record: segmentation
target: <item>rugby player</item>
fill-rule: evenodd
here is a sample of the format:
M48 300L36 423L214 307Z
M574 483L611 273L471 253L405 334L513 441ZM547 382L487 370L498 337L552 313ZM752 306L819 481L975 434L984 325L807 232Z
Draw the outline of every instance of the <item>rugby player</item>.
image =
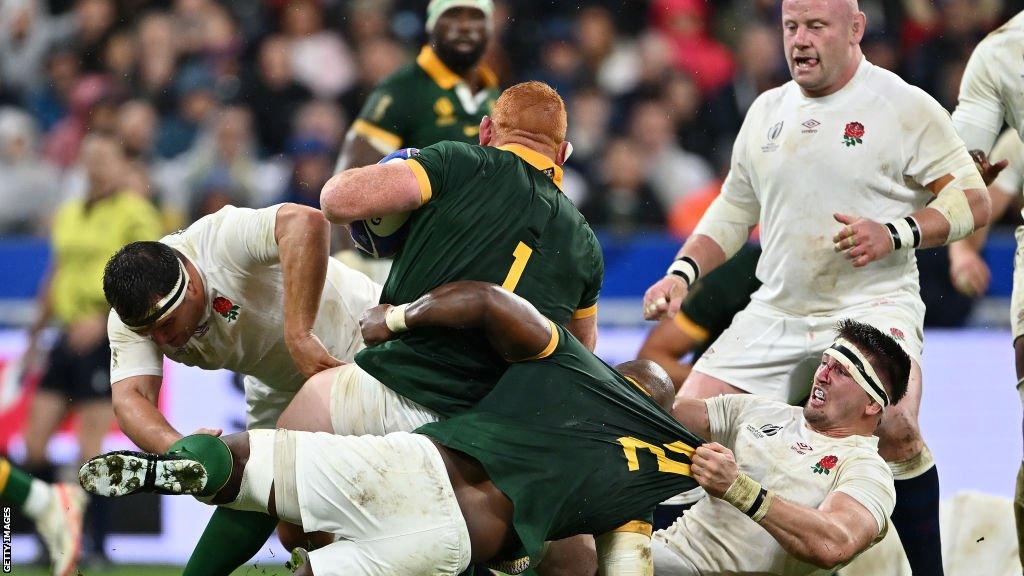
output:
M896 498L892 473L878 454L875 432L887 407L898 402L906 391L911 359L895 340L870 325L844 320L835 328L839 338L825 351L815 374L811 397L804 408L749 395L724 395L708 399L678 398L673 413L687 429L711 441L695 450L691 474L711 497L702 499L668 529L655 534L654 551L656 574L687 576L707 574L775 574L787 576L828 575L885 536ZM744 503L762 491L776 500L765 514L744 515Z
M1004 122L1016 131L1019 137L1024 138L1024 109L1020 97L1022 79L1016 70L1019 66L1020 47L1024 37L1024 12L1018 14L979 43L969 59L962 79L958 105L953 114L953 123L969 149L980 153L984 161L1002 127ZM1024 274L1024 262L1020 261L1024 245L1024 231L1019 228L1017 232L1018 257L1015 261L1013 288L1011 303L1011 319L1018 391L1024 404L1024 338ZM1017 525L1019 551L1024 564L1024 458L1017 479L1014 507ZM1018 162L1020 158L1014 157L1012 162Z
M561 189L562 164L570 147L565 139L566 117L564 104L556 92L544 83L528 82L508 88L495 104L494 117L481 121L480 147L451 141L428 146L412 159L349 170L333 177L322 190L321 205L329 220L340 224L372 216L411 211L408 236L397 255L379 302L393 304L412 302L438 286L456 280L475 280L498 284L523 297L555 322L566 327L590 350L595 346L597 301L603 278L603 255L594 233ZM358 353L355 364L324 372L309 380L282 418L282 426L298 426L307 431L332 431L339 434L382 434L415 429L405 423L451 416L472 406L489 391L506 367L481 336L471 332L439 328L404 335ZM397 418L396 411L411 411Z
M102 285L111 308L107 326L111 349L111 376L115 414L123 432L143 449L162 453L183 437L157 409L165 359L210 370L225 368L245 375L246 429L275 428L278 418L308 376L352 360L362 345L357 318L377 301L381 288L364 276L329 257L329 225L319 211L292 203L255 210L228 206L157 242L138 242L127 245L108 261ZM184 575L224 576L253 556L277 524L267 515L218 508L186 566ZM200 430L215 435L221 430Z
M750 108L733 149L732 165L722 190L665 275L644 294L645 315L649 320L675 315L691 283L740 249L752 226L760 223L762 251L756 274L763 284L743 311L696 364L681 391L682 397L705 398L725 393L755 393L791 402L806 396L810 369L830 343L831 327L841 318L855 318L898 338L912 357L912 373L905 400L889 408L879 429L879 452L893 470L898 497L893 518L913 570L920 574L942 574L938 513L938 474L918 428L924 307L920 298L914 250L958 241L989 222L989 197L982 178L943 108L928 95L865 60L859 45L867 23L855 0L785 0L782 5L783 41L793 81L759 96Z

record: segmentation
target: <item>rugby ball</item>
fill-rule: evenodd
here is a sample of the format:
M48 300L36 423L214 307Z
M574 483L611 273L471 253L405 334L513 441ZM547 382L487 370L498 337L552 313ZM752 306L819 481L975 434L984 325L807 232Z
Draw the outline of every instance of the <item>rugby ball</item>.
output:
M374 258L389 258L394 256L402 246L408 234L410 212L353 221L350 225L350 235L357 248L366 254ZM389 154L380 160L378 164L403 161L418 155L419 150L415 148L404 148Z

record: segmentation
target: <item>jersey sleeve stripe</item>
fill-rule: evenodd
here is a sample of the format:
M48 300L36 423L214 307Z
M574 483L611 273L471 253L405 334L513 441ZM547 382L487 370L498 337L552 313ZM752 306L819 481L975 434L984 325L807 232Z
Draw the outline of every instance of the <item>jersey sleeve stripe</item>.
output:
M559 336L557 328L554 322L548 319L551 335L549 342L545 348L536 355L526 358L520 361L527 361L543 359L551 355L559 343Z
M423 169L423 165L417 162L415 158L406 159L406 162L416 175L416 180L420 185L420 198L421 206L430 201L430 197L433 196L433 192L430 188L430 178L427 174L427 171Z
M710 335L708 330L699 325L687 316L684 312L680 311L673 319L675 325L684 333L693 339L701 343L707 341Z
M421 205L425 204L432 198L432 190L429 178L425 170L421 164L411 157L410 159L404 160L412 170L419 185L421 198Z
M649 537L652 536L653 529L651 524L647 522L638 520L627 522L627 523L613 530L612 532L624 532L641 534Z
M598 310L598 306L597 303L593 304L593 305L583 308L577 310L572 314L572 320L588 318L596 315Z
M372 124L362 119L357 119L352 126L353 132L368 139L379 150L384 147L396 150L401 147L402 142L402 138L397 135Z

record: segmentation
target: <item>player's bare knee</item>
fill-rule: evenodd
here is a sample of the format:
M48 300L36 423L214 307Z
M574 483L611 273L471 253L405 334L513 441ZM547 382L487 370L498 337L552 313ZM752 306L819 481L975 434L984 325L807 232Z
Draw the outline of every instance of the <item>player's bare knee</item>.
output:
M277 531L280 543L285 550L292 550L296 548L305 546L306 537L301 527L288 522L280 521L278 524Z

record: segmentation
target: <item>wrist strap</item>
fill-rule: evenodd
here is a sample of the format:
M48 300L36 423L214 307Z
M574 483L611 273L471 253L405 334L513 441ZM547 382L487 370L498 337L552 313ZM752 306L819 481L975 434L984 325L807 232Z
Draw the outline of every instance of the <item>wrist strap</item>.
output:
M758 482L741 472L727 491L723 494L722 499L732 505L755 521L760 522L767 514L775 498L774 492L764 488Z
M389 330L394 333L400 333L408 330L406 323L406 310L410 304L403 304L398 306L394 306L387 311L385 317L385 322Z
M893 248L894 251L902 249L915 249L919 247L921 243L921 233L920 228L916 220L910 216L884 224L890 234Z
M685 282L689 288L700 278L700 269L696 262L689 256L683 256L674 261L665 274L680 276Z

